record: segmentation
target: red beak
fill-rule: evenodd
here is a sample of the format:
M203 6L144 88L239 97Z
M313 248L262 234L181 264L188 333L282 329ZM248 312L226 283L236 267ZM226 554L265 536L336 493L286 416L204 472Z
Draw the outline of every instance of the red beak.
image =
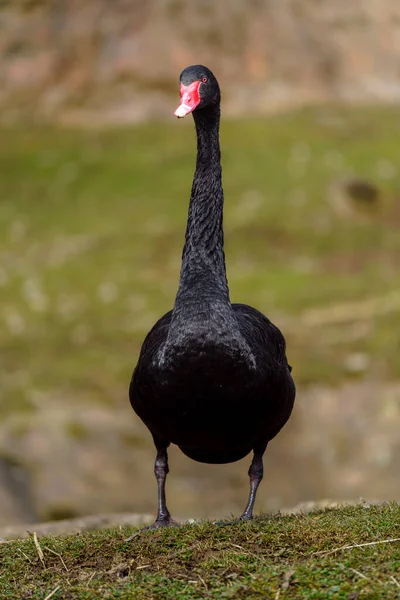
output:
M174 114L179 118L181 118L192 112L200 103L200 97L199 93L200 81L195 81L188 86L184 86L181 82L180 89L180 105L176 110Z

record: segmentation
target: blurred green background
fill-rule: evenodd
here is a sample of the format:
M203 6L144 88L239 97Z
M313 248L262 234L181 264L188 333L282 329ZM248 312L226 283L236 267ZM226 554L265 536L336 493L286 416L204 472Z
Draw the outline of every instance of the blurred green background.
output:
M178 73L187 63L205 61L214 42L200 36L195 42L199 59L190 43L175 57L172 77L156 75L162 51L152 51L155 77L138 87L138 74L133 67L122 80L115 64L111 88L96 86L96 101L77 85L66 86L67 65L58 80L27 80L25 69L39 69L37 45L51 56L68 55L68 45L38 34L24 52L4 46L1 64L5 84L0 131L0 277L1 299L0 330L0 525L102 512L154 512L157 500L153 472L154 453L150 437L130 408L127 389L143 338L156 320L172 307L177 287L188 202L195 159L195 137L191 118L179 123L171 116L178 102ZM287 72L287 94L280 105L269 86L276 73L256 67L264 52L244 43L234 51L243 58L237 92L241 99L248 89L259 91L251 111L235 100L234 70L228 50L214 61L207 62L228 89L221 131L225 201L225 250L232 301L248 302L269 316L284 332L299 394L291 422L268 449L257 509L272 510L317 499L399 499L400 362L399 357L400 303L400 176L398 162L400 111L395 94L390 104L367 93L350 106L335 91L344 89L337 70L327 83L320 76L312 86L304 64L297 79ZM216 467L193 463L172 448L168 490L171 509L177 517L215 517L240 512L246 499L248 458L234 465ZM19 23L21 33L55 7L50 1L0 9L5 22ZM159 18L172 19L153 1L154 18L128 32L134 59L136 37L150 41L157 37ZM88 86L102 69L77 51L71 64L84 66ZM91 2L86 2L86 39L89 50L92 31L111 18L104 7L103 21L89 21ZM68 8L63 40L74 39L77 12ZM249 28L257 26L257 10L269 11L265 2L246 14ZM48 98L60 88L69 90L51 111ZM297 85L304 97L303 108L289 100ZM130 98L129 111L118 116L118 98ZM223 48L231 21L216 30ZM153 115L130 109L144 106L163 105ZM265 54L266 65L280 51L279 43ZM15 92L16 74L22 72L24 85ZM311 1L288 4L310 10ZM212 9L202 17L215 27ZM115 22L109 38L119 31ZM125 15L121 4L120 27ZM359 89L364 76L360 68Z

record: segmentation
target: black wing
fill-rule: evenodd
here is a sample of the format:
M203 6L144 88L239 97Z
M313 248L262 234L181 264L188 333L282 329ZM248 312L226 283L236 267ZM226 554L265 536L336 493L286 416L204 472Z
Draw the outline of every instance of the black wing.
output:
M275 361L279 364L284 365L291 371L292 369L288 364L286 354L286 344L284 336L278 328L266 317L258 310L250 306L243 304L231 304L236 315L242 334L251 347L257 346L260 350L264 348L271 360Z

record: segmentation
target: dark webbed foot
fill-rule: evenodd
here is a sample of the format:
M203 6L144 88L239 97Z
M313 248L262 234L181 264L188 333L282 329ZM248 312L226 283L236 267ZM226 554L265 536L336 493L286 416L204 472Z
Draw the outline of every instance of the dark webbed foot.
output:
M163 519L161 520L157 519L151 528L168 527L178 526L181 524L177 521L176 521L169 516L167 519Z
M228 520L223 520L214 522L214 526L215 525L219 527L225 527L234 525L240 522L240 519L238 518L234 518L236 519Z
M239 522L248 521L253 520L253 516L252 514L250 515L244 513L236 520Z
M170 517L162 519L157 519L153 524L146 526L142 527L129 537L125 539L126 543L130 541L141 533L145 531L151 531L167 527L176 527L180 526L180 523L174 520Z
M180 523L174 520L169 516L168 518L162 519L156 519L156 521L151 525L142 528L142 532L144 530L154 530L166 527L176 527L180 525Z
M244 521L249 521L253 519L253 516L249 516L244 514L239 517L229 520L223 520L214 522L214 524L220 527L222 527L234 525L238 524Z

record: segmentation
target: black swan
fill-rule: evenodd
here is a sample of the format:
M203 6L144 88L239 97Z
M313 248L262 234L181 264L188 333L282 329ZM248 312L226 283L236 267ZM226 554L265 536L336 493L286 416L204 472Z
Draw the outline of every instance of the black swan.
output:
M263 455L269 441L275 437L290 417L295 397L295 387L285 353L285 340L279 329L257 310L244 304L231 304L226 275L222 221L223 207L219 137L220 107L220 90L217 80L209 69L199 64L185 68L180 77L180 104L174 114L180 118L192 112L197 132L197 159L191 194L179 286L173 310L164 315L149 332L143 344L138 362L132 377L129 393L131 406L151 432L156 447L155 474L158 485L158 514L152 528L174 524L166 505L165 484L168 468L167 448L172 443L177 445L185 455L199 462L218 464L234 462L254 451L253 459L249 469L250 493L246 507L240 519L252 519L256 492L263 475Z

